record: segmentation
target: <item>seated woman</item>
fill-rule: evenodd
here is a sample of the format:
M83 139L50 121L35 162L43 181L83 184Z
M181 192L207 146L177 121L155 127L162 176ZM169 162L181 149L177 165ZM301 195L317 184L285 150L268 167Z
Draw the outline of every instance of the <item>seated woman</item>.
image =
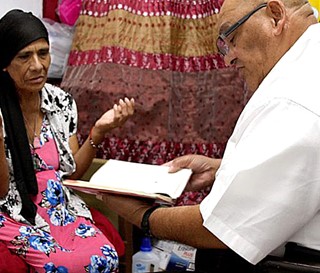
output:
M77 139L77 111L75 102L70 95L59 88L46 83L50 60L48 32L40 20L31 14L18 10L11 10L0 21L0 105L1 109L0 116L0 240L5 243L10 250L24 259L33 272L66 272L70 273L91 272L118 272L118 256L112 244L93 223L91 215L85 203L75 194L62 184L62 179L67 176L74 179L81 177L94 158L97 148L107 132L123 124L134 113L134 99L122 99L96 121L88 138L80 148Z

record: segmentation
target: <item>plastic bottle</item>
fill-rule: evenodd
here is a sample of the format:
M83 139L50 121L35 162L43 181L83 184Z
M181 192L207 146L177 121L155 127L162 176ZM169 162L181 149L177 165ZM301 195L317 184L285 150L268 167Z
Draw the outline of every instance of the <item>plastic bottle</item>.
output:
M132 258L132 273L157 272L159 268L160 259L156 253L152 250L151 240L150 237L143 237L139 252L135 253Z

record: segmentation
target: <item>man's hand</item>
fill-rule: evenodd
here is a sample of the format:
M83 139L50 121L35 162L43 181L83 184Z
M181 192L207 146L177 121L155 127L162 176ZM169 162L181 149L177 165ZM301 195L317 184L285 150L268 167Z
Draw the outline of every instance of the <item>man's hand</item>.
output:
M193 173L186 187L185 191L197 191L205 188L212 185L214 181L216 172L220 165L222 159L215 159L200 155L186 155L177 158L163 165L169 166L169 172L175 172L183 168L192 169Z

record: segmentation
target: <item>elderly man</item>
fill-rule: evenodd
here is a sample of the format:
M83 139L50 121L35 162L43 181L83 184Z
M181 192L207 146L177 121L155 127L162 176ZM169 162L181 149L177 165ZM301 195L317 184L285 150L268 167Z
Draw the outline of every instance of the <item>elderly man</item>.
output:
M269 0L265 2L253 0L244 1L234 0L225 0L221 10L218 24L220 36L217 40L217 46L226 63L237 67L244 77L253 95L243 111L230 138L222 161L202 156L190 155L178 158L169 163L173 172L180 168L189 168L193 170L193 175L188 185L188 189L198 189L214 182L211 192L200 205L180 207L149 209L149 205L139 200L114 196L104 196L104 201L109 207L134 224L145 229L149 227L151 234L158 238L173 240L200 248L217 249L230 249L245 260L254 265L270 254L283 255L284 244L294 242L309 249L320 250L320 197L320 90L318 84L318 65L320 61L320 27L307 0Z

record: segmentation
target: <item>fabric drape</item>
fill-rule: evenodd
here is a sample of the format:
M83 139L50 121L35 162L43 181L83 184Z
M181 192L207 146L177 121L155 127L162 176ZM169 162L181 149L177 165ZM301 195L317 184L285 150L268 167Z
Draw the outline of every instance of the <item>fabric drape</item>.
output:
M79 111L79 139L83 141L97 118L121 98L125 96L134 98L136 102L136 113L122 128L116 129L106 136L103 146L98 152L98 157L154 164L161 164L181 155L192 153L220 158L223 154L226 142L232 131L237 118L247 100L247 92L243 81L234 68L225 66L215 47L217 15L223 2L218 0L196 1L135 1L129 0L93 1L84 0L80 16L76 24L75 34L65 74L61 84L64 89L71 92L77 102ZM182 196L178 203L189 204L198 203L207 192L189 193Z

